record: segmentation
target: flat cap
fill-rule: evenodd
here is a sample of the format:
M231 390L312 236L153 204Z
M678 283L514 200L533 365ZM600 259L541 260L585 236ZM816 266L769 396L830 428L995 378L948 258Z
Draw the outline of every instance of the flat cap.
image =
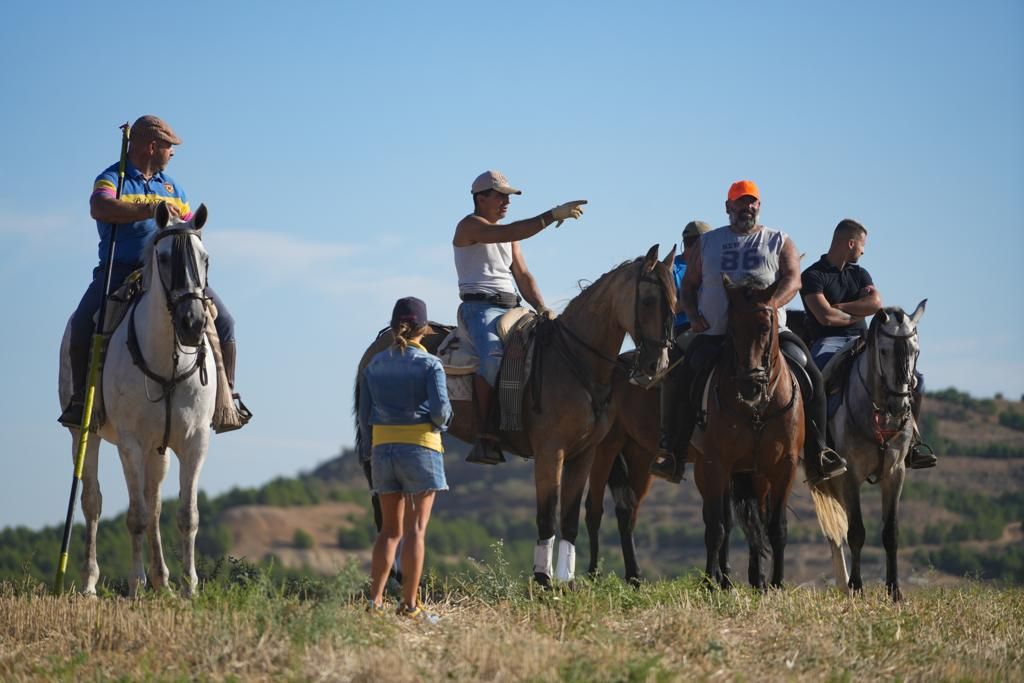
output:
M160 140L174 145L178 145L182 143L181 139L177 136L167 123L155 115L145 115L138 118L131 127L131 138L142 141L148 141L152 139Z

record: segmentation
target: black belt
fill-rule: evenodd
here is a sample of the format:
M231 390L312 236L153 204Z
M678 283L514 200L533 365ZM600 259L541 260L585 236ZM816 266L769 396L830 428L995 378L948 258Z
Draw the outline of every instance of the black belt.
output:
M499 307L510 308L517 307L522 299L516 294L508 292L500 292L495 294L481 293L460 293L460 299L465 302L476 301L481 301L489 303Z

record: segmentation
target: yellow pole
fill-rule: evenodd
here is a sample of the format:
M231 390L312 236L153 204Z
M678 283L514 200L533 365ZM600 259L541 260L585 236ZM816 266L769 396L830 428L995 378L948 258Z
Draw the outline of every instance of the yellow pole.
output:
M107 297L109 293L117 231L117 224L113 224L107 258L107 269L104 288L104 294L101 302L94 334L91 339L90 356L83 420L79 432L79 440L75 458L73 478L54 587L54 594L63 594L74 513L75 500L82 475L91 424L98 370L105 345L103 330ZM122 194L130 133L130 127L127 122L120 127L122 132L121 149L118 172L118 181L115 198L119 199Z

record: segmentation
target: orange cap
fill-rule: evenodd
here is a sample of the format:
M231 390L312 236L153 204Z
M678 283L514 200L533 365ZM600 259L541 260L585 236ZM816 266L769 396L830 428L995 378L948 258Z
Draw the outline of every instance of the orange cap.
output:
M760 200L759 189L753 181L745 180L741 180L732 184L728 192L728 201L734 201L743 196L752 196Z

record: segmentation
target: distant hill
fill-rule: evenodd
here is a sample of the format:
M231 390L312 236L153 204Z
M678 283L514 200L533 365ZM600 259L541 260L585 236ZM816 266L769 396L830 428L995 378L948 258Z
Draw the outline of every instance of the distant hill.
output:
M941 455L939 468L909 472L901 509L901 571L910 584L952 581L965 575L1024 584L1024 405L1018 401L976 399L951 388L928 396L922 423L923 433ZM330 574L354 560L366 566L375 533L365 479L354 452L348 449L301 477L276 479L257 489L234 489L213 499L200 494L199 569L225 556L270 563L284 571ZM516 458L496 468L465 464L466 445L446 439L446 471L451 491L438 495L428 535L428 565L441 574L493 556L495 543L501 539L501 552L514 569L529 573L536 534L532 463ZM699 494L691 481L677 487L658 480L641 510L637 533L637 554L648 578L678 576L705 564ZM828 550L819 532L806 486L799 485L792 496L787 553L787 582L826 582L832 577ZM0 531L0 578L17 579L30 575L49 582L60 541L60 527L37 530L10 528ZM131 553L122 515L101 522L98 547L101 570L106 577L127 577ZM869 538L864 560L865 579L880 582L884 570L880 534L880 498L876 487L864 487L864 506ZM621 574L622 564L613 505L606 495L604 523L600 537L603 568ZM162 520L165 549L174 576L177 572L176 500L165 501ZM585 571L589 558L589 540L582 520L576 558L578 571ZM80 524L72 545L70 580L76 580L82 547ZM746 548L741 531L733 532L734 567L745 566Z

